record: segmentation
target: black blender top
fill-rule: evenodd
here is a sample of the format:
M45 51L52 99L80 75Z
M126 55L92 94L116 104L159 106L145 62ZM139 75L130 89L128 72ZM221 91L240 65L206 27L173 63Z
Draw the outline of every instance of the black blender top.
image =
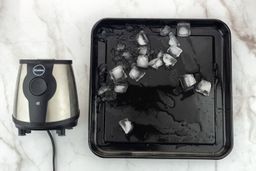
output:
M72 64L72 60L64 60L48 59L39 59L41 60L35 59L30 60L32 59L20 59L20 64L35 64L39 63L44 64Z

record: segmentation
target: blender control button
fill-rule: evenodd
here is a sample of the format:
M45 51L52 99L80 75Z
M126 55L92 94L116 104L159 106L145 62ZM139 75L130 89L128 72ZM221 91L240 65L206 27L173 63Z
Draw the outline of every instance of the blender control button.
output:
M30 82L30 92L35 96L39 96L45 93L47 89L47 85L44 79L40 78L37 77L37 78L32 79Z

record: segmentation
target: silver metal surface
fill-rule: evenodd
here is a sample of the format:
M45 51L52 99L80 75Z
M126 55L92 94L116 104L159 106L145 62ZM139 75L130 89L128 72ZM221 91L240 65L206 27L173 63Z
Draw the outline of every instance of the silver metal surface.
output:
M67 64L54 64L52 74L57 82L56 90L52 98L48 102L47 110L46 115L46 122L55 122L64 120L70 118L79 113L77 94L75 82L73 73L72 66ZM25 96L23 90L23 83L25 78L27 74L27 64L21 64L20 67L17 79L16 94L14 105L14 111L13 115L17 120L25 122L30 122L29 111L29 101Z
M13 115L16 119L24 122L28 122L30 121L29 114L29 103L23 92L23 82L27 73L27 64L21 64L19 70L18 77L17 75L16 90L16 95L14 105L14 111Z
M77 102L73 102L73 100L77 101L76 92L74 92L75 88L75 83L73 77L72 69L70 65L62 64L55 64L53 67L52 75L53 75L56 81L57 85L55 94L53 96L48 102L46 117L46 122L54 122L63 120L68 119L72 117L71 115L75 115L74 111L71 110L71 107L73 110L74 106L78 105Z

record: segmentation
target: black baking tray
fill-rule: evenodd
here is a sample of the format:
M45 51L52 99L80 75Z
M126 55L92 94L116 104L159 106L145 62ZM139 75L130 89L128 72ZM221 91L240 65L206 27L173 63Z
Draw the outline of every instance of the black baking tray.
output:
M90 74L89 127L89 144L92 151L97 155L101 157L148 158L176 158L209 159L220 159L226 156L231 151L233 143L232 122L232 78L231 72L232 68L231 55L231 34L228 27L224 22L214 19L103 19L96 23L92 30ZM191 29L191 35L185 38L177 37L183 50L180 58L172 70L160 69L157 72L152 69L146 70L146 74L139 83L128 79L129 87L126 93L117 95L117 99L110 102L103 102L99 100L97 93L103 81L108 82L108 72L116 64L112 61L115 52L113 50L119 42L125 43L128 50L136 49L137 45L135 41L135 36L140 30L144 30L149 38L151 49L156 50L168 48L168 37L163 37L159 36L159 29L167 25L171 27L172 32L176 34L176 30L177 24L182 22L190 23ZM177 88L179 76L186 73L192 73L207 80L211 81L212 87L210 96L206 97L194 92L175 94ZM117 121L128 117L134 125L134 130L129 136L125 135ZM171 109L168 105L168 98L172 98L175 103L175 107ZM101 68L103 66L107 67L106 74L102 76Z

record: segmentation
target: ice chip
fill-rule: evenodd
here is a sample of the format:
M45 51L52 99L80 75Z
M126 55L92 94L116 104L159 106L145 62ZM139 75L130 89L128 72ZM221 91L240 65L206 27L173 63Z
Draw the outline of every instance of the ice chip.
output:
M172 46L168 48L167 51L168 53L177 58L178 57L179 57L182 52L182 49L176 46Z
M210 95L211 87L211 83L210 82L205 80L201 80L198 84L195 90L195 91L204 95L205 96L209 96Z
M137 34L136 39L138 44L142 46L144 46L148 44L149 42L149 41L144 31L142 30Z
M98 91L98 95L101 95L108 91L112 90L111 89L109 86L103 85L105 86L100 87Z
M98 91L98 95L100 96L102 101L112 101L116 99L116 92L115 92L108 86L104 85L100 87Z
M124 80L126 77L127 79L127 76L125 72L124 73L124 69L122 65L119 65L117 66L110 71L110 76L113 81L116 82Z
M125 44L121 43L118 43L116 47L116 50L119 51L123 51L125 48Z
M172 46L180 46L180 45L177 39L173 33L171 31L169 34L169 45Z
M165 27L164 25L164 27L160 29L160 35L163 36L167 36L171 31L171 27L166 25Z
M122 53L122 57L126 59L127 60L131 60L132 58L132 56L130 52L126 51Z
M131 121L130 122L128 118L126 118L124 119L119 121L119 125L120 125L125 134L129 134L133 129L133 125Z
M126 83L119 83L121 84L116 84L114 88L114 91L117 93L125 93L126 92L128 88L128 84Z
M141 55L145 55L149 53L149 48L146 46L142 46L138 48L138 53Z
M182 88L185 90L195 85L196 84L196 80L193 74L185 74L185 76L184 74L180 80Z
M137 66L143 68L147 68L148 66L148 59L149 61L148 56L144 55L139 55L137 58Z
M165 53L164 55L163 53L163 61L167 67L172 66L174 66L176 64L177 60L169 54Z
M133 66L129 73L130 78L136 80L138 82L146 73L138 69L140 68L137 68L139 67Z
M188 23L178 23L177 26L177 35L180 37L187 37L191 35L191 33L190 24Z

